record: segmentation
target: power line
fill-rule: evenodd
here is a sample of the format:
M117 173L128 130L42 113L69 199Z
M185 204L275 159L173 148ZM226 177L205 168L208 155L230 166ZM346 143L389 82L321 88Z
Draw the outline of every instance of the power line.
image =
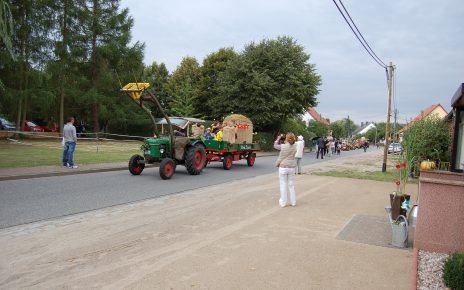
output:
M364 41L367 46L377 59L378 60L381 62L384 67L388 66L378 57L365 39L362 34L357 27L355 23L351 17L349 13L345 7L342 1L340 0L339 1L341 5L342 5L343 9L346 13L354 26L356 30L359 34L359 35Z
M367 43L367 41L365 45L363 42L355 31L346 17L338 5L335 0L333 0L334 3L337 8L354 34L358 40L362 45L368 54L372 57L375 62L381 66L381 67L386 68L386 66L381 60L374 57L375 54L372 49L369 50L366 46L366 45L370 47ZM351 18L350 16L351 21L353 21L353 20ZM361 37L363 36L360 33ZM354 23L354 21L353 24L355 27ZM339 0L340 2L341 4L341 1ZM363 39L365 42L364 38Z

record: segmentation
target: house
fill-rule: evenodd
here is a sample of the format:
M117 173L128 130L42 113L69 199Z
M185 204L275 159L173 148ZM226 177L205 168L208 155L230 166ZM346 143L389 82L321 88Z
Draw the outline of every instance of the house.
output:
M408 124L398 131L398 134L402 135L409 127L411 127L414 123L424 119L429 118L433 116L437 116L442 119L444 119L448 114L448 112L440 105L442 104L435 104L431 106L421 111L422 112L418 115L411 121Z
M304 119L308 121L313 120L320 123L327 125L331 124L330 123L330 120L327 118L323 118L321 114L316 111L315 108L311 107L309 107L304 117Z
M358 135L358 134L362 136L366 134L369 130L376 128L375 124L372 122L362 122L360 127L353 132L354 137L355 136Z

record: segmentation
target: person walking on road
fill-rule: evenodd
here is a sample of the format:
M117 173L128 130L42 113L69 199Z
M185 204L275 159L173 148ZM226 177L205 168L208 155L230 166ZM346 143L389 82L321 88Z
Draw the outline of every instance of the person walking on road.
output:
M74 117L69 117L68 120L63 129L63 140L64 144L63 159L62 158L63 166L70 168L74 168L72 169L78 168L78 166L74 164L74 153L77 142L76 128L75 128L74 124L75 120Z
M294 185L295 169L296 165L295 156L297 149L295 143L295 135L292 133L287 133L285 136L285 141L284 144L280 144L280 139L284 137L284 135L279 135L274 143L274 148L281 151L275 165L279 168L280 192L279 206L284 208L287 204L287 189L290 194L290 201L292 206L296 206L296 194Z
M297 165L296 168L296 172L297 174L301 174L302 173L301 164L301 160L303 156L305 142L303 136L299 135L301 136L298 136L298 141L296 141L296 152L295 157Z
M321 159L323 159L325 151L325 142L323 138L319 138L317 141L317 159L319 159L319 154L321 155Z

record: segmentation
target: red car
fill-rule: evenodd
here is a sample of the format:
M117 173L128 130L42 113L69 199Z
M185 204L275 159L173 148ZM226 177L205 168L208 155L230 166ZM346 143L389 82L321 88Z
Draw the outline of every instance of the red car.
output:
M24 126L24 130L26 131L35 132L43 132L45 131L43 127L39 126L33 122L29 120L25 120Z

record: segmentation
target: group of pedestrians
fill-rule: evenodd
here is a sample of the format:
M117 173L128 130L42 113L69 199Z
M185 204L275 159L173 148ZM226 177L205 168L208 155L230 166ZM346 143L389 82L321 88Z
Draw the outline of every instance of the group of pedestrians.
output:
M326 155L330 157L333 155L340 155L341 147L342 147L342 143L340 139L334 139L332 138L330 139L326 137L322 138L322 137L317 140L316 145L316 157L318 160L320 155L321 159L323 159Z

